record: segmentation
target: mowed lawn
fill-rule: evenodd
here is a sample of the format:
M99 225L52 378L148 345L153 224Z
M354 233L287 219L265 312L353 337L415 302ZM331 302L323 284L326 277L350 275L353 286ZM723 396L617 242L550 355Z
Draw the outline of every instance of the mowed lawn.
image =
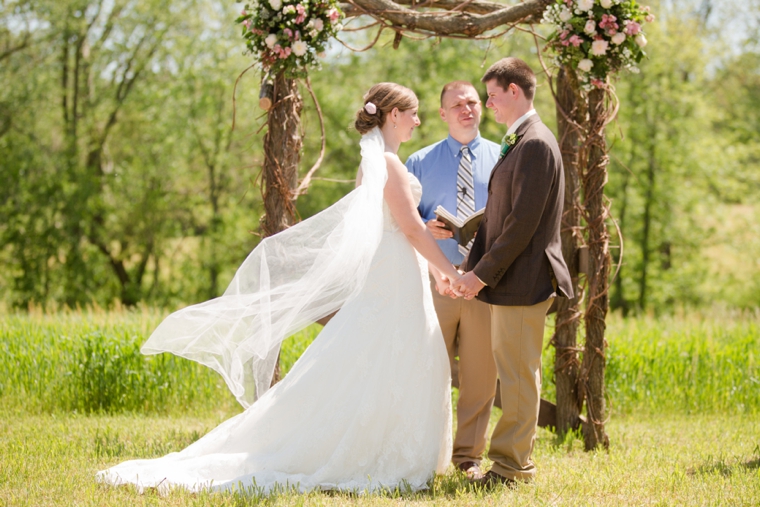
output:
M322 493L299 494L283 493L267 498L249 495L207 494L196 495L175 491L163 498L150 490L141 495L130 487L116 488L95 484L95 471L131 458L153 457L179 450L223 420L223 415L164 417L132 415L107 416L43 415L10 414L4 417L0 429L0 505L15 506L128 506L143 505L186 506L297 505L395 505L404 504L457 505L610 505L739 505L754 506L760 504L760 420L751 416L728 417L704 416L613 417L607 426L612 440L609 452L586 453L582 449L582 441L572 439L558 445L551 433L541 430L535 452L539 472L535 483L521 486L514 490L501 488L488 493L469 486L462 476L451 470L444 476L436 478L430 491L416 494L392 492L382 496L358 496Z
M582 441L571 436L560 443L549 431L540 430L534 455L539 470L536 482L512 490L500 488L488 492L472 486L454 469L434 480L429 491L414 494L402 491L370 496L315 492L304 494L283 491L268 497L249 494L189 494L178 490L163 498L151 491L140 494L130 487L112 488L95 483L94 472L127 459L153 457L181 449L239 410L214 373L189 363L141 358L135 348L160 318L156 312L138 312L0 316L0 506L36 505L162 505L417 505L760 505L760 335L757 315L686 316L667 318L609 319L608 394L611 408L607 425L611 445L609 451L584 452ZM287 341L283 353L285 372L318 331L315 327ZM545 355L545 396L552 398L550 347ZM126 375L121 386L108 387ZM491 424L499 414L495 408Z

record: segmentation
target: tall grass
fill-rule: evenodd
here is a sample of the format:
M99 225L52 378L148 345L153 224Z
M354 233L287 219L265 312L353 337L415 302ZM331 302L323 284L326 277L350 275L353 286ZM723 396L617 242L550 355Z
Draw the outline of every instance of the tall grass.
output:
M611 318L609 322L606 382L607 394L613 410L628 412L641 410L692 413L708 412L755 413L760 410L760 316L756 313L726 313L707 316L696 314L658 318L648 317L633 319Z
M33 412L118 413L122 412L183 413L212 410L240 410L221 378L208 368L169 354L145 357L139 353L139 347L164 316L159 311L143 308L135 311L110 311L90 310L47 314L40 312L0 315L0 407ZM738 314L684 315L660 318L646 317L625 319L613 315L608 318L606 387L609 405L613 413L655 412L706 413L755 413L760 411L760 314ZM322 327L315 325L284 341L281 354L281 371L285 374ZM547 347L544 354L544 396L553 400L553 349Z
M146 412L151 413L182 412L233 408L236 403L220 376L204 366L170 354L143 357L138 348L164 316L155 310L143 308L138 310L109 312L91 309L50 314L35 312L0 316L0 405L32 412L70 411L84 413ZM318 331L310 328L289 339L283 348L281 368L285 374Z

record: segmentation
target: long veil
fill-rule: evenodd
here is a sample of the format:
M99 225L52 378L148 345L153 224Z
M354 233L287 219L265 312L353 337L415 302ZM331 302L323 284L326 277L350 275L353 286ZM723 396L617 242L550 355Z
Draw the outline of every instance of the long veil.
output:
M143 354L172 353L201 363L219 372L236 398L244 407L248 407L270 387L281 342L288 336L338 309L358 294L364 285L383 230L383 191L387 177L383 136L376 127L360 139L362 184L329 208L261 242L247 257L222 296L175 312L162 322L141 348Z

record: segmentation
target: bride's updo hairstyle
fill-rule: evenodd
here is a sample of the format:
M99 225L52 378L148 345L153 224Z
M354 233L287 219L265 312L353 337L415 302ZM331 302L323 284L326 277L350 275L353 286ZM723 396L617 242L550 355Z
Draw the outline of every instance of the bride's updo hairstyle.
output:
M404 111L414 108L418 106L418 99L412 90L395 83L385 82L374 85L364 96L364 106L356 113L355 128L360 134L364 135L375 127L382 127L385 123L388 114L395 108Z

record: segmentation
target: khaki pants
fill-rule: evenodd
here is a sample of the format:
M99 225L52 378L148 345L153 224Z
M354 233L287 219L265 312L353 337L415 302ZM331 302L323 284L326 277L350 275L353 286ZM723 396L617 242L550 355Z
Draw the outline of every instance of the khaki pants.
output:
M491 319L489 305L475 299L467 301L462 298L454 299L440 295L435 289L435 283L431 276L434 304L452 367L452 372L456 372L455 357L459 357L458 368L459 398L457 404L457 429L453 444L452 463L457 464L468 461L480 462L486 447L488 426L496 385L496 369L491 348Z
M530 481L535 475L535 466L531 458L536 432L540 404L541 382L541 357L546 313L553 302L549 300L532 306L501 306L491 305L492 347L501 387L502 415L494 430L488 455L494 463L492 469L497 474L515 480Z

